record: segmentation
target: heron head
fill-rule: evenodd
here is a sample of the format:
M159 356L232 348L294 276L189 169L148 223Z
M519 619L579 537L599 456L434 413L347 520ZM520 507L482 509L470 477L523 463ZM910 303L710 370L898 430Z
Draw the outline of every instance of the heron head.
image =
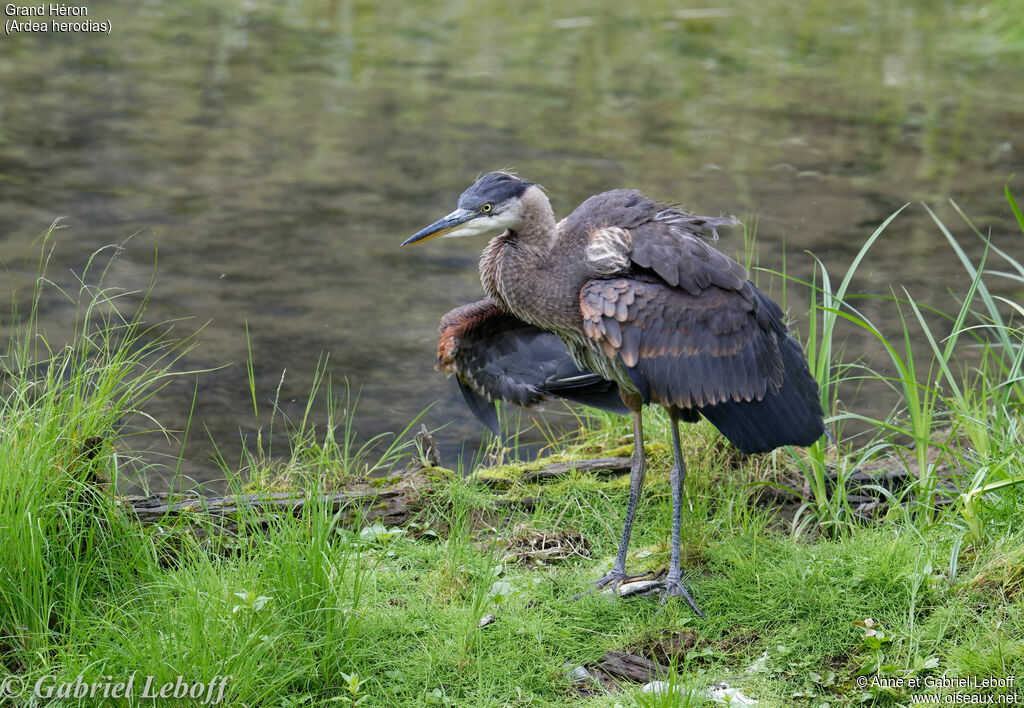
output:
M458 237L471 236L508 229L514 230L520 219L520 209L524 195L533 184L506 172L492 172L483 176L460 196L456 210L410 237L402 245L425 241L437 237Z

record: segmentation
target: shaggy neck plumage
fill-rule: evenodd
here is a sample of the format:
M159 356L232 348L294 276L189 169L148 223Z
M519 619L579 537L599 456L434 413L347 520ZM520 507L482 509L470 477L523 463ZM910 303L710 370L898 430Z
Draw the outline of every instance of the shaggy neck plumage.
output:
M549 200L539 187L532 185L523 193L520 203L518 223L510 230L510 234L517 241L516 246L540 257L544 257L550 252L556 231L554 215Z
M532 185L525 192L518 206L518 217L505 233L491 240L482 255L480 264L481 280L485 290L501 308L526 321L541 327L556 330L564 329L568 323L579 319L578 306L578 293L580 285L570 273L563 273L554 277L546 274L557 260L555 252L559 250L559 235L550 202L538 187Z

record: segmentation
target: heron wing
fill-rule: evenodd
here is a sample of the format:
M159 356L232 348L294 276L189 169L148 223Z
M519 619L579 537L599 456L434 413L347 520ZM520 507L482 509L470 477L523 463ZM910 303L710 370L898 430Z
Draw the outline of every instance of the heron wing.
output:
M607 357L620 359L629 376L646 401L654 400L675 409L700 411L745 453L766 451L785 444L811 445L824 431L817 384L811 375L798 342L788 335L780 308L751 284L741 291L709 285L698 296L655 279L614 278L589 280L581 290L580 305L586 335L601 345Z
M442 318L438 348L438 368L456 376L466 402L477 418L496 434L500 433L493 401L498 400L526 407L533 406L557 397L618 413L628 413L618 394L617 385L575 364L561 339L556 335L529 324L504 311L488 298L453 310Z
M745 268L707 244L706 238L717 238L717 228L738 223L730 217L702 217L650 199L636 191L618 190L591 197L563 222L559 228L584 242L584 262L591 279L581 289L580 304L586 334L601 345L607 356L620 359L631 380L647 401L653 399L677 409L699 411L745 453L766 451L785 444L811 445L824 431L817 386L798 341L789 336L781 309L747 280Z
M747 402L729 401L696 409L742 451L749 454L770 451L782 445L810 446L826 433L817 383L811 374L801 346L794 337L788 336L779 343L785 372L782 386L777 390L768 392L763 399Z
M761 311L759 300L744 293L711 285L698 295L657 282L618 278L588 281L581 291L580 304L586 335L599 343L608 357L620 359L635 380L641 378L650 398L678 408L693 408L722 402L759 400L782 384L783 366L778 346L780 334L786 336L779 312L766 314Z

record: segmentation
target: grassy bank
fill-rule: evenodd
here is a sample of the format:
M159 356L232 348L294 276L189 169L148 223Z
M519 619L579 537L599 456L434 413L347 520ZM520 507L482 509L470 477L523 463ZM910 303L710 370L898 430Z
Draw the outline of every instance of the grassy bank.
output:
M291 484L306 490L307 514L243 523L230 540L181 532L182 520L141 527L108 488L127 465L124 436L149 424L142 407L166 383L188 341L174 341L134 307L146 293L122 293L97 282L69 295L82 311L80 330L69 345L46 343L30 311L4 355L0 455L0 662L10 690L27 689L12 705L152 705L142 689L224 681L224 704L258 706L713 705L707 689L723 682L762 705L907 705L913 692L896 682L954 677L1009 678L1024 670L1024 471L1021 467L1021 307L990 292L993 277L1024 284L1024 266L987 241L982 262L969 259L962 241L983 236L964 225L960 242L936 219L936 239L960 255L970 282L958 312L937 315L902 291L884 294L905 325L895 338L881 331L848 294L854 273L886 226L880 227L841 278L820 266L804 337L834 427L867 429L850 443L742 458L707 424L686 427L684 442L689 467L683 523L685 579L709 619L700 622L683 603L592 594L573 600L610 567L626 507L627 479L575 473L541 483L522 483L523 466L501 466L464 477L461 470L427 469L431 484L416 522L403 528L353 524L319 500L319 491L403 465L416 452L397 443L355 447L350 402L340 402L326 423L291 422L292 453L283 461L254 452L238 465L224 465L236 486L268 490ZM631 547L630 570L666 567L670 508L666 420L654 414L648 425L650 470ZM667 693L643 693L639 683L611 693L585 678L608 650L630 652L666 666ZM584 418L580 432L552 443L554 456L569 459L628 454L632 441L622 418ZM882 381L898 393L901 405L886 419L867 420L840 406L838 390L856 380ZM887 353L889 374L836 361L842 325L870 333ZM853 475L871 457L877 469L911 472L902 485L874 486ZM43 694L80 676L101 698L32 698L37 681ZM936 689L936 693L1024 694L1020 688ZM134 700L101 699L134 674ZM878 497L871 509L850 502L850 494ZM318 381L316 393L332 398L329 381Z

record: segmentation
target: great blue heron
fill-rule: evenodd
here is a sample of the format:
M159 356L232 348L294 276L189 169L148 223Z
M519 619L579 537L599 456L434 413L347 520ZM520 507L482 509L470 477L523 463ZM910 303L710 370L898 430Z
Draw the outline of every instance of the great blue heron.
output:
M497 424L487 400L500 399L527 405L551 397L562 397L611 410L618 407L607 382L615 383L622 403L632 413L634 438L629 500L621 539L611 573L595 581L598 589L636 579L624 570L629 541L646 467L642 421L642 404L659 403L670 415L674 464L670 474L673 513L670 567L660 586L667 596L681 596L704 618L682 583L680 552L682 488L686 473L677 424L706 418L744 453L766 452L784 445L812 445L825 431L818 389L799 342L789 335L782 310L749 281L744 268L709 245L700 235L717 237L717 228L737 223L730 218L696 216L628 189L593 195L557 225L549 200L538 186L503 171L484 175L460 196L457 209L406 240L403 246L433 238L494 234L480 258L481 281L489 298L451 311L442 320L438 365L458 377L469 405L492 428Z

